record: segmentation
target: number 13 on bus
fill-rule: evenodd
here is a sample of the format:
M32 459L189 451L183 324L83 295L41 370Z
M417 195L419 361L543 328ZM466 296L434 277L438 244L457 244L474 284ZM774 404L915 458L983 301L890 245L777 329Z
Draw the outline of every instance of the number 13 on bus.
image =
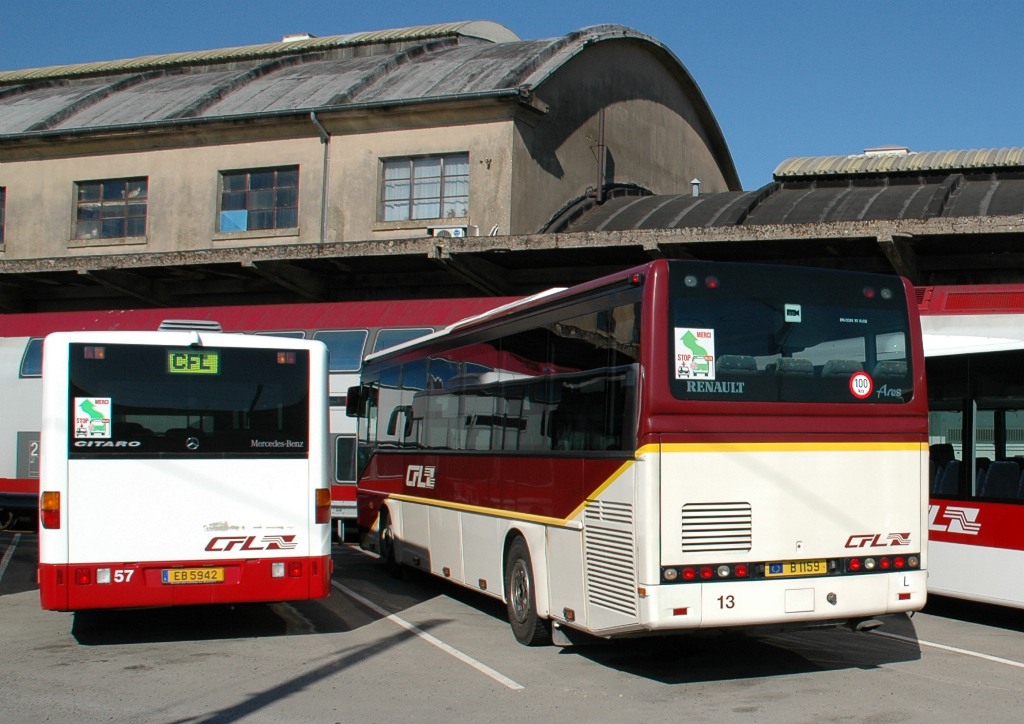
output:
M919 610L926 600L927 408L920 329L911 286L899 277L824 270L663 260L568 290L544 294L453 325L444 331L367 358L360 387L349 392L349 413L358 417L363 464L358 485L358 510L363 546L376 551L393 569L420 568L504 601L514 633L521 643L570 642L577 631L609 638L714 627L845 624L860 628L875 626L874 615Z

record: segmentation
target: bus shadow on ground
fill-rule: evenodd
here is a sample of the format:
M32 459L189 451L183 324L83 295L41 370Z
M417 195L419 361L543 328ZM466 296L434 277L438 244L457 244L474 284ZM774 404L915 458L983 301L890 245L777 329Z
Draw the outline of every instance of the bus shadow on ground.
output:
M928 601L924 613L931 615L1017 632L1024 633L1024 616L1019 608L998 605L964 600L929 594Z
M921 654L912 622L906 614L880 617L884 624L874 632L856 632L844 627L797 629L776 633L743 634L724 631L698 632L623 640L611 643L573 647L564 651L582 656L604 666L667 684L686 684L770 677L849 669L871 669L888 664L918 660Z
M280 615L274 604L239 604L235 605L198 605L164 608L121 610L80 611L75 613L71 633L80 645L106 645L280 636L292 633L288 619Z

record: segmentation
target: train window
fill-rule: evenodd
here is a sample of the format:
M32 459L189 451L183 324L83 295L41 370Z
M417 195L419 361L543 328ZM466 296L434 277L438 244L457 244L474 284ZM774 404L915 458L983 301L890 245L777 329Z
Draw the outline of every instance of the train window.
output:
M378 333L373 348L373 352L377 352L384 349L402 344L411 340L433 332L433 328L401 328L381 329Z
M33 338L29 340L22 358L19 374L19 378L37 378L42 376L42 354L43 338Z
M360 370L363 352L368 334L367 330L347 330L325 331L321 330L314 333L312 338L323 342L328 347L330 360L329 366L330 372L352 372Z

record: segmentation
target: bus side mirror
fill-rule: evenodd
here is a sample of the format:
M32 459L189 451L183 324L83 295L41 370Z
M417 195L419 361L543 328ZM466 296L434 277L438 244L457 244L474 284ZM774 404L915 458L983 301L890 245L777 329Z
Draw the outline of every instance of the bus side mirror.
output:
M368 386L355 386L349 388L346 398L346 415L349 417L362 417L366 415L369 404L375 401L375 390Z

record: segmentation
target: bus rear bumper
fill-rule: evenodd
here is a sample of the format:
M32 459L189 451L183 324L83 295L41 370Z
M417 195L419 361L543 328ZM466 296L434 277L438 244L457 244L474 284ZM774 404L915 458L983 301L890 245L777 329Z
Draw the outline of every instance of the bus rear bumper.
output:
M812 626L825 623L859 621L876 616L920 610L925 606L927 571L915 570L895 573L774 580L742 581L650 586L640 601L640 625L650 631L683 629L803 625Z
M227 603L266 602L323 598L329 596L332 564L329 554L324 556L213 561L177 561L134 563L107 562L72 564L40 564L38 570L41 607L46 610L64 611Z

